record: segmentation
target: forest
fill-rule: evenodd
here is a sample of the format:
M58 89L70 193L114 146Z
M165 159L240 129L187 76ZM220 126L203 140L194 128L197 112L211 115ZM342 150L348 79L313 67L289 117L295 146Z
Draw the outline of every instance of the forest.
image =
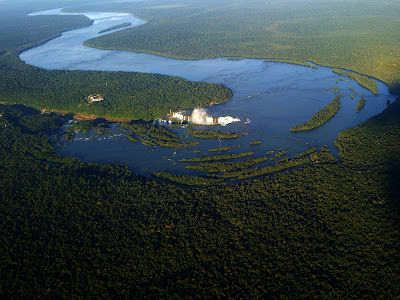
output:
M368 0L360 2L335 0L331 1L316 0L312 1L269 1L268 5L263 0L248 0L194 1L176 0L172 6L165 5L164 1L158 0L138 1L115 4L100 4L77 7L67 11L111 11L126 12L148 21L145 25L117 32L86 41L86 45L103 49L119 49L150 53L171 57L194 59L219 57L263 58L302 63L309 61L322 65L350 70L376 78L386 83L392 92L398 91L400 74L400 48L398 40L400 7L398 2L387 0L380 1Z
M366 102L366 101L362 96L359 100L359 101L356 108L356 112L360 112L363 107L365 106Z
M197 138L206 139L212 139L216 138L221 139L231 139L240 137L240 133L223 131L219 130L195 129L194 127L196 126L189 125L186 130L190 135Z
M209 106L210 102L221 103L228 101L232 95L232 91L222 85L199 82L191 82L178 77L153 74L116 72L45 70L24 64L18 57L19 53L28 48L33 47L59 35L63 31L90 25L92 21L82 16L52 16L26 16L1 14L0 23L0 55L0 102L12 104L25 104L40 110L87 115L112 119L144 119L148 120L164 116L170 112L188 108ZM104 101L88 104L87 97L93 94L100 94L104 95Z
M331 70L334 72L343 75L351 79L353 79L357 81L360 85L365 87L375 94L378 94L377 83L373 80L363 75L352 72L348 72L335 68Z
M234 298L311 299L395 299L400 297L400 227L400 147L400 97L380 114L355 127L341 132L335 141L341 159L327 163L315 163L321 159L331 159L326 148L313 148L290 160L284 150L273 155L278 167L287 166L291 160L311 161L291 169L263 176L237 184L224 182L221 178L183 177L159 172L153 179L138 176L124 165L85 163L76 158L59 156L53 146L57 132L65 118L55 113L42 113L40 100L46 101L51 84L66 91L55 79L67 79L78 84L77 90L87 91L78 83L86 77L111 80L108 74L89 72L46 71L28 66L18 60L17 52L57 35L62 31L87 24L87 19L67 17L64 25L41 34L44 17L38 17L38 24L27 29L26 41L13 38L6 43L0 37L0 101L14 93L36 108L21 105L0 104L0 297L8 299L19 298L85 298L129 299L158 298L173 299L186 298L203 299ZM187 164L217 168L226 163L224 154ZM142 77L138 74L115 74L121 80L130 76L173 86L169 77ZM20 21L11 15L0 19L15 29ZM81 130L101 125L100 121L83 123ZM164 7L174 17L173 11L183 9L177 1L175 6ZM209 89L225 95L230 92L222 87ZM393 4L384 0L377 14ZM145 127L147 134L159 135L158 130ZM51 7L55 4L38 2L37 8ZM27 12L28 6L20 6L17 16ZM387 16L388 22L397 14L394 8ZM245 164L255 163L249 152L243 158L250 159ZM362 8L355 23L366 17ZM193 83L178 81L184 90ZM40 93L33 82L44 83ZM0 16L5 15L4 5L0 1ZM127 3L120 5L148 5L144 2ZM107 99L106 91L90 91L90 93L103 93ZM163 9L155 7L147 10L156 12ZM308 30L298 26L291 30ZM320 30L329 29L330 22ZM231 164L232 171L240 166ZM394 57L389 55L384 60L389 61ZM184 187L189 181L194 187Z
M336 142L342 160L336 164L308 164L294 170L267 177L230 185L213 178L194 178L196 186L202 180L200 189L184 188L136 176L128 168L121 165L84 164L77 159L57 155L48 136L61 124L57 115L43 115L38 111L19 106L0 105L0 188L1 264L0 293L2 297L57 298L125 298L145 298L149 297L176 298L188 297L199 298L266 298L361 298L389 299L400 295L399 280L399 231L400 191L398 187L400 162L398 142L400 138L400 101L396 100L381 114L354 128L341 133ZM169 174L155 174L168 180Z
M81 71L47 71L33 67L27 67L23 70L15 69L16 62L11 69L4 67L0 69L1 82L0 87L1 101L13 104L26 104L41 110L50 111L54 110L69 113L78 113L117 120L126 119L142 119L149 120L164 116L172 111L178 111L182 109L207 106L213 101L220 103L228 101L232 95L231 90L220 85L197 82L192 82L176 77L153 74L117 72ZM92 103L87 103L87 96L97 93L104 95L104 101ZM7 59L7 64L11 62Z
M341 105L340 100L340 96L336 95L333 101L328 105L324 107L315 113L308 122L295 126L289 130L293 132L299 131L310 130L318 127L324 124L325 123L335 115L339 110Z
M139 140L142 144L147 145L154 146L158 145L162 147L168 147L178 149L178 148L195 146L199 142L192 140L186 139L184 136L180 137L170 129L164 126L160 125L155 125L135 123L128 123L124 122L120 126L130 131L126 135L131 141L136 142ZM138 140L136 138L137 136Z

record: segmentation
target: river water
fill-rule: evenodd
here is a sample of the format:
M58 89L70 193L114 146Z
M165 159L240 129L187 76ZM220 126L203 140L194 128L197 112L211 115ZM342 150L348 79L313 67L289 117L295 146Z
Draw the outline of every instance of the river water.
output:
M386 106L387 99L392 101L396 98L389 94L387 86L378 81L379 95L375 95L355 82L332 72L331 68L323 67L313 68L290 64L274 62L265 62L261 59L229 60L222 58L199 60L182 60L147 54L116 50L101 50L82 46L85 40L99 36L99 31L130 21L132 27L142 25L146 22L126 13L83 13L94 21L93 25L83 28L66 32L61 36L35 48L23 52L19 57L27 63L46 69L122 71L154 73L178 76L191 80L222 84L232 89L234 93L233 98L227 103L206 108L208 114L215 117L230 116L241 119L240 122L230 124L222 129L244 133L241 138L232 140L200 140L198 146L177 150L165 148L145 146L131 142L122 135L117 124L104 136L93 133L88 135L76 134L75 140L66 147L59 150L60 154L78 157L84 161L107 163L112 162L123 163L139 174L148 175L152 172L164 170L182 174L196 174L187 171L178 160L195 156L192 150L200 150L206 155L208 150L221 146L231 146L229 153L238 153L248 151L255 151L257 156L263 156L269 150L279 151L280 147L291 155L304 151L309 147L327 145L336 156L338 152L334 145L334 140L341 131L354 126L381 112ZM330 120L319 128L309 131L293 133L289 131L291 127L308 121L314 113L331 102L335 96L331 88L337 86L343 95L339 112ZM358 113L354 112L362 93L367 101L366 106ZM69 15L59 9L31 14L36 15L58 14ZM250 146L249 142L259 139L263 143L258 146ZM185 134L184 128L173 129L180 134ZM350 86L356 90L351 92Z

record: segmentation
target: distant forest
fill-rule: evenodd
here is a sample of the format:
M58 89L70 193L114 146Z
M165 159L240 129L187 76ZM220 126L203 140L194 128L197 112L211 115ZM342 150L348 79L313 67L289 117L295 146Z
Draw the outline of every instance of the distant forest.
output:
M237 1L224 0L220 1L194 1L178 0L170 5L165 5L165 1L153 0L100 5L76 8L72 11L114 11L131 13L148 21L145 25L117 32L87 41L86 45L106 49L120 49L153 53L173 57L186 58L235 57L290 59L300 61L310 60L322 65L344 68L377 78L385 82L392 91L399 91L400 71L400 46L398 41L400 4L389 0L378 1L368 0L360 2L335 0L331 1L282 1L274 0L267 3L261 0Z
M53 110L71 113L79 113L114 119L144 119L148 120L164 116L170 112L188 108L208 106L211 102L222 103L228 101L232 96L232 91L222 85L199 82L192 82L176 77L153 74L118 72L72 71L48 71L24 64L17 56L20 52L57 36L63 31L90 25L92 21L82 16L23 16L17 15L14 20L9 16L0 19L0 68L0 102L15 104L26 104L41 110ZM104 101L90 104L86 102L90 94L100 94L104 95Z
M340 162L327 164L304 164L294 170L263 177L237 184L220 185L219 179L204 180L202 189L169 184L162 179L155 180L137 176L124 165L83 163L78 158L58 156L53 145L64 119L55 114L43 114L38 110L20 105L0 104L0 297L8 299L21 298L104 298L131 299L154 298L177 299L184 298L343 299L397 299L400 295L400 201L400 98L380 114L357 126L340 133L335 142L340 152ZM55 7L52 1L24 1L11 4L0 2L0 102L13 101L41 108L51 104L49 95L61 95L60 102L53 103L55 109L68 109L65 94L71 93L81 100L88 93L104 93L107 100L106 90L98 91L82 85L91 77L102 87L116 75L115 85L129 77L152 83L148 88L161 92L166 85L173 91L178 85L184 92L192 91L193 99L205 99L204 91L225 99L231 91L223 87L183 81L177 78L152 75L91 72L46 71L26 65L18 59L18 52L58 35L62 31L90 24L87 19L80 17L51 18L35 17L35 21L28 20L27 12ZM386 22L398 15L397 5L383 0L374 13L388 12ZM142 14L159 13L164 9L173 17L184 7L154 7L141 10ZM363 9L356 11L363 19L372 4L367 0ZM390 78L398 78L392 67L382 67ZM312 149L297 159L318 158ZM383 49L373 47L370 39L365 39L371 49L371 57ZM151 0L146 2L120 3L137 6L159 3ZM260 49L249 34L248 49ZM383 61L389 62L394 57L382 50ZM228 15L240 1L233 1L226 11ZM218 164L209 165L202 161L200 167L219 168ZM306 30L305 23L291 29L298 31ZM196 21L199 10L193 7L192 19ZM369 66L370 58L364 58L365 65L360 70ZM399 45L393 40L393 54ZM309 13L305 7L300 12L305 16ZM68 5L69 1L60 1L57 5ZM373 39L383 39L387 37L372 35ZM330 52L326 52L327 62L331 60ZM331 8L332 2L320 2ZM257 23L246 23L254 29ZM4 27L8 38L3 40ZM334 44L339 50L344 44ZM370 28L361 22L359 27ZM374 62L371 73L377 70ZM203 90L189 90L194 86Z

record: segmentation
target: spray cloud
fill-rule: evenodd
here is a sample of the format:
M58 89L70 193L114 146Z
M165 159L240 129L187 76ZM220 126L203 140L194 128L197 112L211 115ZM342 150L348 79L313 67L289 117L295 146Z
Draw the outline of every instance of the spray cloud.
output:
M202 108L197 108L193 110L190 120L192 124L205 125L213 124L213 118L207 114L206 110Z

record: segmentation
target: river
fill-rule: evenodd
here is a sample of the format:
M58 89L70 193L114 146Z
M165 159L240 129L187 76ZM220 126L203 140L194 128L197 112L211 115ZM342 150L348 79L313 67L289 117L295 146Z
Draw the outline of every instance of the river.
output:
M256 156L263 156L269 150L279 151L281 147L292 155L301 152L314 145L321 146L327 145L336 156L338 152L334 145L334 140L341 131L354 126L381 112L386 106L386 101L396 99L388 91L387 86L377 80L379 95L375 95L355 82L332 72L331 68L320 66L313 68L291 64L274 62L265 62L261 59L230 60L223 58L196 60L181 60L148 54L117 50L102 50L86 47L82 43L86 40L100 35L99 31L130 21L131 27L144 25L146 22L129 14L121 13L82 13L94 21L93 25L64 33L59 37L44 44L21 53L20 58L27 63L45 69L121 71L155 73L182 77L191 80L222 84L232 89L234 93L233 98L227 103L206 108L207 113L212 116L232 116L242 121L230 124L224 129L245 133L241 138L233 140L222 140L222 146L231 146L230 153L250 151L256 151ZM114 125L112 131L102 136L92 132L89 136L77 134L75 140L66 147L58 150L60 154L78 157L84 161L105 163L114 162L125 164L139 174L147 175L151 172L164 170L182 174L195 174L185 170L184 165L176 162L181 158L194 157L193 150L207 151L220 146L220 142L216 140L201 141L199 146L178 150L134 144L121 135L118 125ZM314 113L331 102L335 96L331 88L337 86L343 95L339 112L330 120L319 128L309 131L294 133L289 132L291 127L308 121ZM365 94L366 106L358 113L354 112L361 94ZM49 11L35 13L30 15L42 15L55 14L72 15L58 9ZM250 146L249 142L256 140L262 141L260 146ZM177 129L180 134L184 134L184 129ZM164 159L174 157L173 161ZM356 89L351 92L350 87Z

